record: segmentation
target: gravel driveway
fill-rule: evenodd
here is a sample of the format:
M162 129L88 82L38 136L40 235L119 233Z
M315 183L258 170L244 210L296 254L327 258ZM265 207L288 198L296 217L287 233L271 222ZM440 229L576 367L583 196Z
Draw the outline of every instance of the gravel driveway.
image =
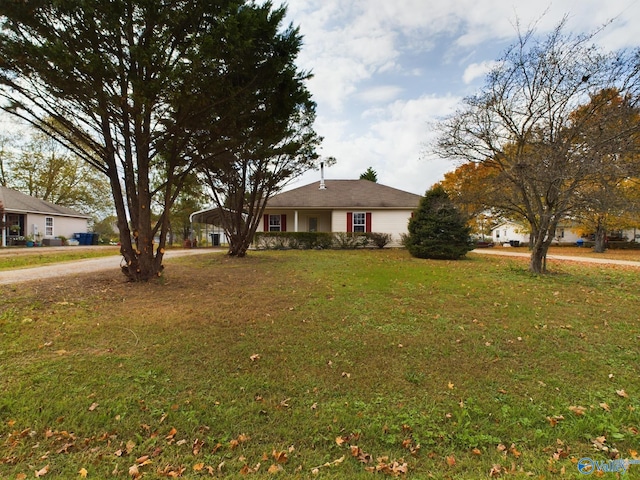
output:
M122 255L113 255L104 257L76 260L28 268L24 268L13 270L0 271L0 285L19 283L42 279L113 269L119 269L122 259ZM167 259L190 255L195 255L218 252L222 252L225 250L199 249L193 249L189 250L168 250L163 257Z

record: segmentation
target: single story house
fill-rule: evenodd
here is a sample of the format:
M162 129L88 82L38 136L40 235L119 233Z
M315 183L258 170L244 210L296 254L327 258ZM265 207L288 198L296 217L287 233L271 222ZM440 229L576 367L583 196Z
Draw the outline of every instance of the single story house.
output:
M265 209L263 220L257 231L326 232L368 232L387 233L392 235L391 245L399 245L402 234L408 233L408 221L418 206L422 197L418 195L366 180L322 180L278 194L269 199Z
M87 233L89 217L72 209L54 204L22 193L12 189L0 186L0 202L4 210L2 221L5 227L1 229L1 246L13 245L19 239L31 237L45 241L61 236L72 238L75 233Z
M495 244L508 244L515 241L525 244L529 244L530 234L528 228L518 223L506 221L496 226L492 231L492 239ZM584 240L576 229L569 223L563 225L559 225L556 230L556 234L553 240L554 244L575 244L580 240ZM632 241L637 241L640 237L634 229L621 231L622 236Z

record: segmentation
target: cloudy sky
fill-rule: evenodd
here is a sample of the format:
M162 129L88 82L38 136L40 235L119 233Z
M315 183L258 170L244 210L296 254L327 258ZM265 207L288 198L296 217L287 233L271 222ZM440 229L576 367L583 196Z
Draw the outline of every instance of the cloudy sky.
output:
M558 0L546 2L507 0L287 0L289 21L299 27L304 39L304 46L298 61L299 67L315 74L308 86L317 104L316 130L324 139L320 155L336 157L338 163L325 171L325 179L355 179L370 166L377 172L380 183L421 195L455 165L429 155L430 123L454 111L461 98L477 91L483 84L485 74L490 66L515 39L517 22L525 29L537 22L537 30L543 37L567 14L569 31L573 33L588 33L608 22L613 21L596 39L606 50L640 46L640 0ZM319 172L309 172L288 187L296 187L319 180Z

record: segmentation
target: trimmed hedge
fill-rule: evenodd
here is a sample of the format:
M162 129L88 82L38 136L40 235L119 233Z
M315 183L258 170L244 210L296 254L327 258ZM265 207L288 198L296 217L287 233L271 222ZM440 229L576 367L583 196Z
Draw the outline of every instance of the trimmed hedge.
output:
M331 248L346 249L353 249L366 247L371 244L378 248L382 248L391 242L392 237L391 234L371 232L372 233L322 232L256 232L254 239L254 243L258 249L327 249Z

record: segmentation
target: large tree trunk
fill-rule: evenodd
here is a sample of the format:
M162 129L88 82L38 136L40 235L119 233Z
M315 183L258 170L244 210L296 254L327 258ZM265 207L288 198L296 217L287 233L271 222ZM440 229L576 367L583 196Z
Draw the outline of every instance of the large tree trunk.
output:
M557 226L557 222L543 222L538 230L532 229L531 237L535 239L532 246L529 268L529 272L536 274L543 274L547 272L546 257L550 246Z
M595 236L595 240L594 251L598 253L604 253L606 249L606 228L603 222L599 219L596 227Z

